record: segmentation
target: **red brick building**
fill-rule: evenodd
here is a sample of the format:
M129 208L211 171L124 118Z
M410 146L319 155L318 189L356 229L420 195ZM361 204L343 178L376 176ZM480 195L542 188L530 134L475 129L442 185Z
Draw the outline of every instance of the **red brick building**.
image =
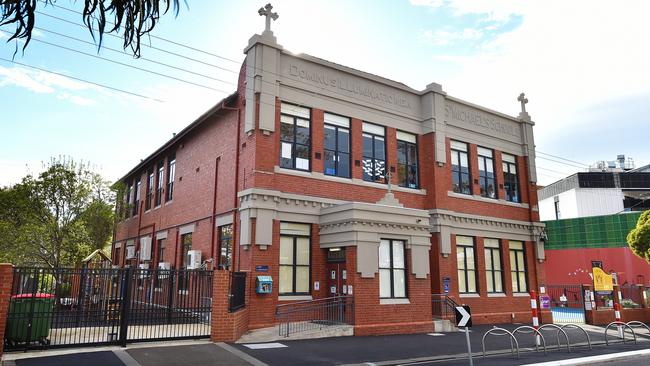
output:
M355 297L355 335L432 331L431 294L448 293L456 302L471 305L475 323L530 321L529 291L544 285L544 253L537 205L533 123L525 110L516 118L448 96L435 82L420 91L397 82L310 56L287 53L268 30L250 39L236 92L221 101L126 174L122 180L127 186L128 215L117 227L113 248L114 264L156 268L191 268L202 263L226 270L250 272L247 290L246 317L238 319L239 326L249 330L274 325L276 305L298 300L316 299L343 294ZM272 294L256 294L254 281L258 275L272 276Z

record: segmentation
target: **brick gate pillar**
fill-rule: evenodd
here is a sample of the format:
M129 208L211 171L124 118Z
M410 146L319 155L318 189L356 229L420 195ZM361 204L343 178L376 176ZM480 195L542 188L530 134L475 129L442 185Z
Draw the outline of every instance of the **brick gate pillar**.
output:
M213 280L212 301L211 336L210 338L212 342L233 342L240 338L243 333L248 330L248 324L249 302L245 301L247 306L234 312L229 312L230 288L230 271L222 270L214 270ZM250 291L247 287L246 291Z
M7 321L7 317L9 309L9 305L13 281L13 265L5 263L0 263L0 359L1 359L3 352L5 330Z

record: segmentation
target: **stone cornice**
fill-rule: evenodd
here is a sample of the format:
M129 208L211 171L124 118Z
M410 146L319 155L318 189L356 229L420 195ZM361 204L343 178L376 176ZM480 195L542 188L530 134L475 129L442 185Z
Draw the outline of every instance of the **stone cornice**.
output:
M532 231L539 232L545 225L540 222L533 222L513 220L481 216L434 209L429 211L430 215L431 231L438 231L436 227L441 225L446 226L461 226L469 224L479 225L488 229L490 228L502 230L507 230Z
M349 227L351 229L356 226L355 230L358 229L358 226L366 226L370 228L392 229L416 231L429 232L429 225L411 225L395 223L373 221L371 220L353 220L344 221L329 223L320 225L320 230L337 229Z

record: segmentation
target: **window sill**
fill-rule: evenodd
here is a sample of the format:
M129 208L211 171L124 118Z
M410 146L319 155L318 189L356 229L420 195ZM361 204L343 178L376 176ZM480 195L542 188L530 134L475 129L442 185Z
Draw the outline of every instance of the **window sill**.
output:
M461 298L480 298L480 294L476 293L460 293L459 296Z
M498 204L502 205L528 209L530 205L523 203L515 203L501 199L496 199L483 197L479 195L473 195L458 193L451 191L446 192L449 197L472 200L482 202L494 204Z
M530 294L521 292L515 292L517 293L513 293L513 297L530 297Z
M306 301L313 300L312 296L310 295L279 295L278 297L278 301Z
M344 178L335 176L325 175L324 173L316 172L309 172L299 171L278 167L280 166L274 166L274 173L298 176L321 180L368 187L372 187L380 189L388 190L388 185L383 183L368 182L361 179L353 178ZM402 192L420 195L425 195L427 194L426 190L402 187L395 185L391 186L392 191Z
M504 293L489 293L488 292L487 297L506 297L506 294Z
M383 298L385 299L380 299L380 305L387 305L406 304L410 304L410 302L408 298Z

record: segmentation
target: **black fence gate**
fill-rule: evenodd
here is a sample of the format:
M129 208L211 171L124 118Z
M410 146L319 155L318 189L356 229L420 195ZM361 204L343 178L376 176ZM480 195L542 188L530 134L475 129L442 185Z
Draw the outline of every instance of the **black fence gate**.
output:
M210 337L213 274L212 270L153 270L128 268L106 269L75 269L15 268L14 273L10 306L5 334L5 345L7 350L18 350L34 348L116 344L124 346L129 342Z
M585 323L584 290L582 285L570 284L565 285L547 285L547 294L550 298L550 303L553 319L553 323Z

